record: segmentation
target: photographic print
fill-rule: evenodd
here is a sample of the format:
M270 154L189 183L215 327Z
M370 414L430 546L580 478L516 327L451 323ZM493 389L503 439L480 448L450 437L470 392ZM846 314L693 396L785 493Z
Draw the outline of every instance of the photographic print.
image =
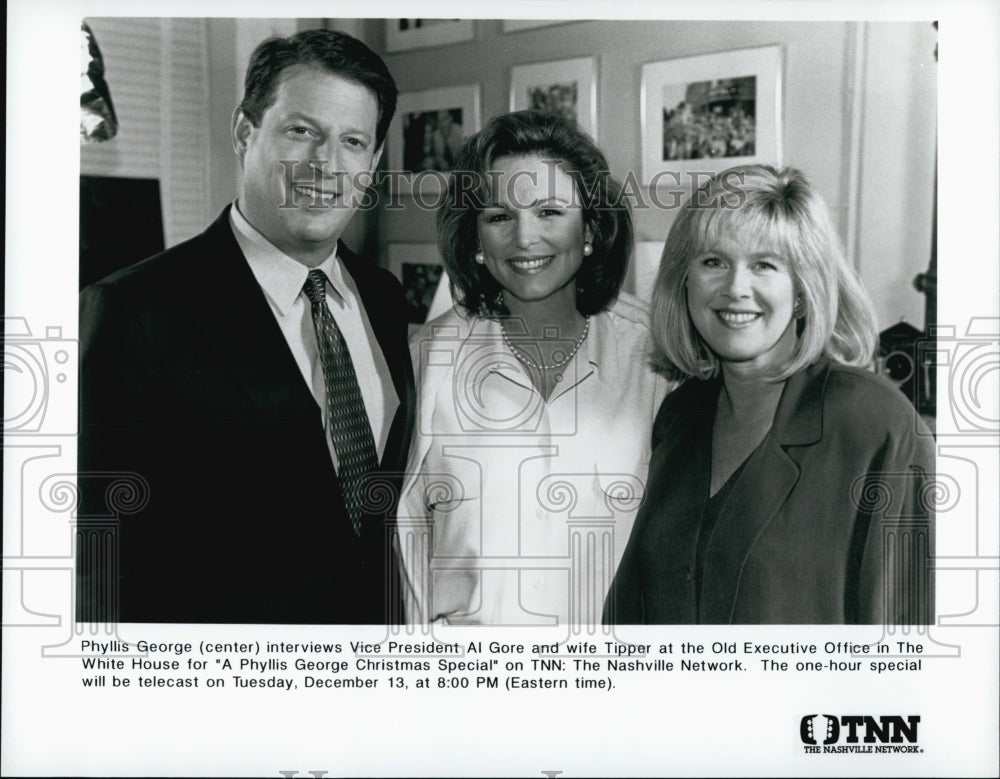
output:
M643 66L641 91L643 179L646 184L658 184L663 173L690 170L721 170L732 165L756 163L781 164L781 76L782 48L776 45L649 63Z
M429 170L444 172L450 171L463 139L463 110L459 108L447 108L435 111L412 112L403 115L403 169L414 173Z
M450 44L472 39L474 34L473 20L449 19L387 19L386 24L386 51L392 52Z
M756 76L741 77L695 82L684 85L671 84L663 88L663 161L754 156L755 150Z
M403 285L407 304L409 322L419 324L425 321L443 271L443 266L413 263L402 264Z
M390 242L387 247L386 257L388 268L403 285L407 309L407 320L410 334L416 331L420 325L444 312L452 305L448 277L444 270L440 252L435 243L416 243Z
M594 56L572 59L515 66L511 71L510 110L534 109L558 114L577 123L580 128L596 139L597 133L596 100L597 65Z
M207 2L188 18L161 0L135 7L122 0L39 2L8 2L8 199L4 439L3 776L392 776L433 775L998 776L998 511L1000 297L995 284L999 145L994 142L1000 87L983 53L997 51L1000 5L957 1L894 5L876 20L846 3L731 4L708 19L702 6L605 5L602 18L516 32L500 19L468 21L469 40L420 50L417 39L451 27L450 20L261 18L317 5ZM163 495L181 520L212 500L214 517L186 532L161 523L142 558L159 574L148 593L170 598L265 541L252 573L227 579L236 600L255 608L288 580L304 582L303 596L276 602L309 610L356 602L367 584L358 578L334 588L314 583L344 565L353 530L338 545L323 542L338 481L307 473L327 446L266 446L271 469L250 461L230 490L220 476L233 462L216 443L242 443L248 451L277 429L316 429L323 416L290 352L277 362L266 354L283 340L270 311L252 328L241 293L261 289L235 253L221 294L207 288L208 253L176 284L152 283L130 304L109 285L98 291L110 314L143 316L156 329L131 327L130 351L82 349L96 329L80 327L79 283L155 249L119 233L138 216L127 190L159 184L157 212L168 252L216 222L228 241L236 237L225 218L247 174L233 148L232 113L242 100L249 55L265 37L316 28L343 29L372 46L404 92L388 131L383 170L404 168L403 128L434 124L445 111L465 136L508 107L516 69L591 56L601 69L601 150L633 205L634 255L613 311L597 312L578 352L581 367L544 400L526 384L515 384L517 322L456 315L434 228L439 200L419 195L445 179L443 156L410 142L415 191L395 200L380 189L374 208L353 217L343 246L365 253L356 278L396 276L406 289L374 297L368 323L392 333L389 364L406 365L403 334L427 327L410 386L395 393L414 430L449 468L409 468L409 457L382 457L389 479L372 482L371 500L395 501L401 474L421 473L419 506L405 504L379 527L411 529L411 550L432 552L463 512L480 531L467 556L434 555L443 573L467 572L480 589L510 582L523 611L560 624L401 624L79 621L76 549L89 523L94 554L136 551L107 543ZM885 585L933 574L936 620L928 625L824 623L575 624L531 605L553 581L562 602L578 590L572 566L606 558L628 546L629 529L602 531L625 512L633 483L658 501L646 472L623 468L618 447L630 384L610 380L618 366L643 366L651 354L599 326L602 317L642 326L647 314L627 293L649 300L668 232L705 175L749 160L792 164L811 178L879 315L881 373L899 384L898 412L915 424L906 383L934 398L936 469L926 491L899 493L906 466L857 483L858 534L883 537ZM138 417L161 414L167 393L223 398L225 417L178 413L153 436L118 423L106 435L147 445L151 455L91 470L80 457L83 370L96 356L111 371L156 369L167 381L139 394L131 381L103 380L105 388L135 397ZM810 544L790 544L780 516L762 534L748 533L747 507L781 480L743 469L744 493L722 493L734 522L714 525L714 544L742 537L759 545L768 531L795 553L757 566L703 550L677 571L676 592L715 566L742 594L752 587L744 573L802 571L805 583L838 596L847 589L805 563ZM80 147L80 27L85 18L99 44L119 129L114 137ZM753 123L753 156L694 156L697 145L664 147L669 125L706 140L705 119L732 119L738 107ZM937 513L932 538L895 533L903 495L925 495ZM701 455L677 430L678 412L656 430L684 461L652 472L670 488ZM576 113L587 112L585 79L548 70L516 90L522 103L574 83ZM175 459L184 477L163 488L147 477L150 459ZM934 553L926 567L897 565L912 538ZM316 523L295 531L306 492L323 502ZM534 533L566 539L566 554L537 555ZM200 391L208 373L241 384L240 392ZM812 523L835 504L812 493L803 520ZM575 398L605 386L612 400L591 411ZM412 401L434 383L440 398L422 418ZM392 534L366 535L365 550L395 552ZM789 457L813 444L781 446L770 429L762 446ZM814 433L848 440L847 429L827 416ZM52 213L52 192L81 193L81 202ZM90 189L82 175L113 180L115 198ZM535 234L523 270L549 256ZM506 433L537 408L544 427ZM290 396L302 397L301 413L270 416ZM207 534L226 533L223 553L204 551ZM414 46L387 49L387 23ZM648 447L655 428L641 424L628 437ZM643 162L649 176L679 170L679 177L642 186ZM764 602L806 600L795 585ZM749 143L727 138L725 154L749 154ZM727 316L738 328L754 311L744 305ZM848 465L831 457L823 486ZM385 584L407 584L395 566L386 570ZM778 53L771 62L754 60L761 47ZM552 467L558 455L578 458L570 467ZM599 344L611 359L590 362ZM388 449L404 437L389 428ZM280 500L255 499L275 487Z
M456 155L464 138L479 130L480 100L478 85L468 85L400 94L397 110L399 118L389 129L389 164L392 171L400 171L408 175L393 178L403 193L409 193L415 184L422 193L431 196L441 191L445 176L430 175L434 173L445 174L450 172Z

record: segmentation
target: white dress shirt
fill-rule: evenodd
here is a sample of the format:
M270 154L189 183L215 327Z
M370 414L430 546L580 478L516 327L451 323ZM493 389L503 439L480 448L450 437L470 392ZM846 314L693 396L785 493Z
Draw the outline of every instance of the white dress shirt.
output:
M398 518L408 621L513 625L599 624L603 601L627 541L647 476L652 422L668 384L650 368L651 343L645 306L624 293L610 309L591 318L589 334L546 401L534 386L528 373L503 342L499 321L464 317L453 311L425 326L411 338L411 353L417 373L418 419Z
M311 312L311 304L303 290L310 269L279 250L251 225L240 212L236 203L230 211L230 223L237 241L254 275L264 292L271 309L308 386L322 411L324 429L329 433L325 384ZM391 424L399 404L387 363L375 336L354 281L337 257L335 249L318 267L327 277L326 295L327 303L349 349L379 458L383 456ZM327 434L327 443L335 468L338 463L331 439Z

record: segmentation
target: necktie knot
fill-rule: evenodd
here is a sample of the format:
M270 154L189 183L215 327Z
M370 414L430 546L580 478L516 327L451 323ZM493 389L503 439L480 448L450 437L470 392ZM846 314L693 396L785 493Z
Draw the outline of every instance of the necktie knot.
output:
M324 272L318 269L314 269L308 272L307 280L304 286L304 291L312 304L317 305L325 302L325 292L326 278Z

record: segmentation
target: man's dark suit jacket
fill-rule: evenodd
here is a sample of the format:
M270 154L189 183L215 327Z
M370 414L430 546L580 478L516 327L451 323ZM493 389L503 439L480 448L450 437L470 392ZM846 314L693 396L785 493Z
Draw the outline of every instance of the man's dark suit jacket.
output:
M647 491L605 606L604 622L622 624L806 624L885 623L890 624L927 624L933 621L933 536L930 482L934 474L934 439L902 393L875 374L821 360L788 378L771 430L744 467L718 517L705 550L700 592L696 588L698 541L709 491L712 431L721 382L690 379L665 399L655 422Z
M388 366L400 403L371 493L373 502L358 539L347 517L316 402L233 235L227 209L203 234L86 288L81 295L81 398L77 618L81 621L346 624L395 622L401 620L396 561L387 540L412 427L414 399L413 376L408 354L402 289L389 272L364 263L341 244L337 252L355 282Z

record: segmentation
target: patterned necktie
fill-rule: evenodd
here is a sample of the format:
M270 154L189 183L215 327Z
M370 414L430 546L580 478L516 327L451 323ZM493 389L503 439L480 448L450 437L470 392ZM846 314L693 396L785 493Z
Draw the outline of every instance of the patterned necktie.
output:
M338 460L338 476L345 505L355 533L359 537L363 513L363 488L366 475L377 468L378 460L374 441L357 378L347 344L326 302L325 293L326 276L319 270L311 270L304 290L311 303L312 317L319 349L325 385L329 432Z

